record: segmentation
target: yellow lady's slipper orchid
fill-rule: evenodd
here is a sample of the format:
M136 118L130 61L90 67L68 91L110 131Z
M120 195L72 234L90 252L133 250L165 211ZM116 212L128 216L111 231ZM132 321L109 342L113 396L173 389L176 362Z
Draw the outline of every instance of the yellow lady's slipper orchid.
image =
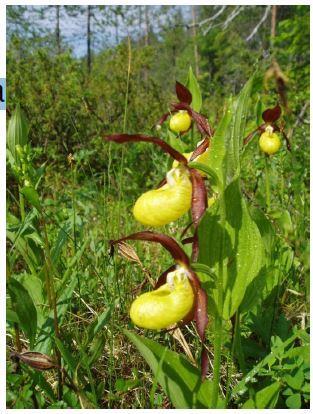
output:
M274 154L278 151L281 146L281 142L277 134L273 132L273 127L271 126L267 126L264 133L260 136L259 143L260 149L265 153L269 155L273 155Z
M173 115L170 120L169 126L171 130L177 133L181 133L186 131L190 128L192 120L190 116L187 111L183 110L179 110L179 112Z
M182 167L171 169L167 174L167 183L160 188L146 192L139 197L134 206L133 213L136 219L143 224L156 227L167 224L176 220L189 210L191 206L192 187L188 172L187 170Z
M194 292L188 279L185 268L180 267L167 275L167 282L159 288L153 291L142 294L132 303L130 310L130 316L134 324L140 327L148 329L153 329L157 330L166 328L182 320L191 312L194 305Z

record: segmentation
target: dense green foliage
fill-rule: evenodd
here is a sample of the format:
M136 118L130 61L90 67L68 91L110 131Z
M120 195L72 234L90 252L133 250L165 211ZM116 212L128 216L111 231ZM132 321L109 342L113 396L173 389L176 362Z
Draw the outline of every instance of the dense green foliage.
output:
M254 138L240 154L240 183L236 179L239 160L224 164L212 157L220 151L213 149L209 174L227 171L225 182L225 204L236 206L228 219L238 230L244 220L245 231L240 233L240 262L250 279L236 279L235 300L231 289L222 311L225 320L222 335L221 399L216 402L222 408L226 397L229 408L307 408L309 404L308 316L309 278L309 8L305 6L277 6L275 34L271 36L271 11L264 6L228 6L222 10L216 6L195 7L197 24L192 19L190 7L171 6L153 7L93 7L93 39L108 25L116 30L116 41L92 50L90 72L83 57L76 57L60 31L61 47L57 47L54 28L43 28L40 18L47 11L8 6L7 85L8 106L7 247L8 298L7 310L7 408L137 408L206 407L211 405L212 370L209 363L208 379L194 395L199 373L194 363L200 359L201 347L192 324L180 329L184 337L163 331L134 333L128 314L130 303L152 276L155 281L172 262L160 247L138 243L130 261L110 255L108 241L144 228L133 220L132 205L142 192L157 186L172 163L159 149L142 144L119 146L103 141L103 135L117 132L142 133L161 136L180 151L191 151L199 137L194 130L180 139L168 133L166 126L159 132L154 126L173 100L176 79L195 91L197 83L191 84L189 66L196 73L203 100L201 109L221 138L233 143L230 131L233 124L239 123L235 110L230 119L224 116L231 97L239 94L247 80L255 75L249 95L240 105L246 125L238 126L236 138L242 138L261 124L261 112L278 101L276 77L269 70L274 60L278 63L287 91L287 104L283 105L282 121L293 151L288 152L284 140L281 151L268 159L258 150L258 138ZM39 372L12 355L27 350L52 355L63 367L63 390L57 389L58 369ZM204 241L212 254L200 260L212 270L216 267L220 234L212 217L220 214L220 205L216 203L205 217L200 228L211 227L212 239ZM200 269L201 280L210 294L207 340L211 362L216 329L212 321L217 315L215 282ZM179 240L182 228L189 222L187 216L161 229ZM84 17L85 9L62 8L62 19ZM227 283L234 289L235 278L230 259ZM229 319L234 316L240 319L240 328L233 331ZM266 18L250 40L248 39L266 12ZM28 24L27 13L34 13L35 25ZM223 245L224 256L231 257L230 245ZM265 261L266 273L260 269L261 260ZM130 32L130 40L120 33ZM248 287L253 278L257 284ZM59 316L55 326L55 311Z

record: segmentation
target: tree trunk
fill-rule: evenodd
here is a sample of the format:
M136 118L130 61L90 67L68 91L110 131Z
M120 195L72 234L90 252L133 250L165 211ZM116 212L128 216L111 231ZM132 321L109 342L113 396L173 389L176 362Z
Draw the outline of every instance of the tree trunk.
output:
M145 6L144 10L145 24L145 46L149 45L149 19L148 10L148 6Z
M144 14L145 26L145 30L144 45L147 46L149 45L149 19L148 10L148 6L144 6ZM148 78L148 70L147 66L144 66L143 70L144 72L144 80L147 84Z
M90 73L91 71L91 30L90 26L91 20L91 5L87 6L87 72Z
M61 47L60 30L60 6L58 5L54 7L56 7L56 38L57 52L59 55L61 51Z
M191 6L192 10L192 33L194 45L194 51L195 67L195 71L196 77L199 77L199 57L197 41L196 23L197 25L196 19L196 15L195 6Z
M142 7L140 6L138 6L138 24L139 36L140 44L142 44Z
M119 26L118 15L119 14L115 13L115 33L116 45L118 45L119 41Z
M276 34L276 24L277 6L275 5L273 5L271 10L272 14L271 19L271 41L273 42L274 39Z

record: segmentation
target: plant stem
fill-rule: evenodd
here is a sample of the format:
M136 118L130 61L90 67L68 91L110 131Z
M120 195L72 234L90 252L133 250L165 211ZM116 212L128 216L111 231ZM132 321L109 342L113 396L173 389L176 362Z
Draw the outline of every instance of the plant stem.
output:
M130 36L128 36L128 59L127 74L126 89L124 106L123 129L123 133L126 133L127 119L128 106L129 90L130 79L131 67L131 60L132 56L131 43ZM121 158L119 176L119 183L120 183L118 195L118 227L117 229L120 234L120 218L121 214L120 213L121 203L123 192L123 181L124 159L125 149L122 145L121 152Z
M270 180L269 161L269 156L265 155L265 178L266 196L266 201L267 211L269 211L271 207L270 187Z
M77 248L76 227L76 202L75 197L76 177L76 166L77 165L73 166L73 161L71 164L72 184L72 189L71 193L72 201L73 223L73 242L74 252L73 256L75 256L77 252ZM79 296L81 296L81 287L79 273L78 271L76 274L77 275L78 289ZM81 302L79 300L79 307Z
M126 131L127 115L128 106L129 86L130 79L131 65L131 43L130 36L128 36L128 59L127 78L126 91L125 98L124 109L123 128L123 133L127 132Z
M215 319L215 323L214 328L215 332L214 347L214 352L213 375L213 381L212 404L212 408L216 408L218 400L219 388L220 371L221 361L221 357L222 335L222 318L218 314Z
M214 351L213 376L212 408L217 408L219 389L220 372L221 362L222 334L223 325L222 321L223 307L223 290L224 268L223 258L224 244L224 234L223 232L219 258L219 268L217 284L218 295L217 306L217 313L215 317L215 328ZM220 223L221 227L224 231L226 219L225 204L225 197L223 192L220 199Z
M21 353L22 351L22 346L20 338L20 332L19 328L18 323L14 322L14 326L15 340L15 346L18 353ZM8 281L11 276L11 270L9 264L8 259L7 257L6 276ZM15 312L15 305L12 300L12 308ZM17 365L19 365L19 358L17 361Z
M236 315L236 318L238 318L238 321L236 320L234 336L234 356L236 350L236 356L238 360L239 366L242 372L246 373L247 368L246 367L245 360L242 348L241 339L241 335L240 322L241 318L240 311L238 311Z
M25 218L25 203L24 196L21 192L21 188L20 186L18 187L19 193L19 205L20 209L21 221L24 222Z
M50 248L45 220L42 214L42 220L44 237L45 249L45 260L46 258L45 269L46 279L48 296L53 313L54 328L55 332L55 336L59 338L60 336L58 321L57 306L56 296L53 277L54 273L54 266L53 266L50 252ZM63 389L62 367L61 365L61 355L59 350L56 345L54 348L57 361L58 369L58 399L62 401Z
M235 347L236 343L236 337L238 329L238 325L240 324L240 314L238 310L235 315L235 319L232 330L231 341L231 348L229 352L228 360L227 365L227 381L226 388L225 407L227 408L230 397L230 386L233 369L233 365L232 362L234 358Z

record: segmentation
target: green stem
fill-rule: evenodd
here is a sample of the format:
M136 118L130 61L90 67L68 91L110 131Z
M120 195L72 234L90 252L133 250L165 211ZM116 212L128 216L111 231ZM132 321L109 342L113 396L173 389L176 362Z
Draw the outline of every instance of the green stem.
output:
M242 372L246 373L247 370L241 342L241 338L240 319L240 313L238 310L237 318L238 316L238 320L235 325L234 344L235 342L234 351L234 356L236 351L236 356L238 360L239 366Z
M72 183L72 189L71 193L72 201L73 223L73 242L74 252L73 256L75 256L77 252L77 248L76 227L76 201L75 197L76 179L76 167L77 166L73 167L73 163L71 163ZM76 272L76 274L78 285L78 291L80 297L81 295L81 286L80 281L79 272ZM79 304L81 303L79 300Z
M223 293L224 265L223 261L224 241L224 233L223 233L221 246L219 260L219 268L217 284L218 297L217 304L217 313L215 319L215 328L214 351L213 374L213 385L212 408L216 408L218 401L219 387L221 360L222 338L223 326L222 320L224 296ZM224 194L222 194L220 200L220 226L224 231L226 219L225 204Z
M213 381L212 404L212 408L216 408L218 400L219 388L220 373L221 361L221 357L222 335L222 319L218 314L215 319L214 332L215 336L214 343L214 352L213 375Z
M53 313L54 328L56 337L60 338L60 334L58 322L57 303L53 277L54 273L54 268L51 257L50 248L47 231L46 224L44 217L42 215L43 232L44 236L45 256L46 261L45 266L47 289L48 296ZM61 355L59 349L55 345L55 353L57 361L58 368L58 399L62 401L63 389L63 382L61 362Z
M232 331L231 342L231 347L228 358L227 367L227 379L226 388L225 407L227 408L229 402L231 389L230 387L232 374L233 372L233 363L235 351L237 333L240 322L240 314L238 310L235 315L235 319Z
M128 59L127 76L126 89L124 106L123 129L123 133L127 132L126 131L127 121L128 106L129 90L130 79L131 67L131 56L132 58L131 51L131 41L129 35L128 38ZM119 178L118 182L120 183L120 186L118 194L118 232L120 232L120 213L121 203L123 192L123 181L124 159L125 149L122 145L121 152L121 158L119 174Z
M24 222L25 218L25 203L24 196L21 192L21 188L20 186L18 187L19 193L19 205L20 209L21 221Z
M267 211L269 211L271 207L270 187L270 180L269 161L269 156L265 155L265 178L266 196L266 201Z
M20 338L20 332L19 327L17 323L14 323L15 342L15 346L18 353L21 353L22 351L22 346ZM7 279L8 281L11 276L11 272L8 261L8 257L7 260L7 264L6 268L7 272L6 271ZM15 312L15 305L12 300L12 308ZM18 358L17 363L19 366L19 360Z
M130 79L131 65L131 41L129 35L128 38L128 60L127 79L126 90L124 107L124 111L123 128L123 133L127 132L126 131L127 115L128 106L129 86Z
M76 176L76 168L73 168L73 165L71 165L72 181L72 189L71 194L72 202L73 222L73 230L74 250L74 254L76 254L77 249L76 230L76 219L75 196Z

